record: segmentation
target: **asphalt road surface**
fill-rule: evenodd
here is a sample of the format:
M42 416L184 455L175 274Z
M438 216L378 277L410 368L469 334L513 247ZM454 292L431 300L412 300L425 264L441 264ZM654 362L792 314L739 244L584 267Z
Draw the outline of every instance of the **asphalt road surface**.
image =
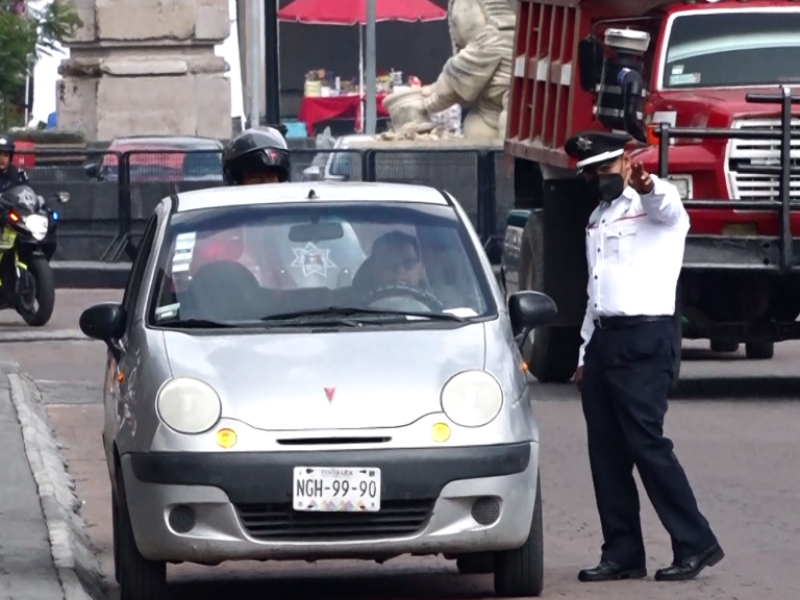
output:
M797 434L800 412L799 343L779 344L773 361L746 361L742 351L733 355L714 355L702 349L705 343L685 344L683 385L680 397L672 402L665 429L675 442L677 454L689 474L700 503L726 551L727 559L692 582L673 584L648 580L607 584L581 584L575 579L578 570L597 561L601 539L589 472L583 417L572 386L539 386L539 398L533 409L542 428L542 470L545 525L545 598L637 600L797 600L800 587L800 438ZM227 564L215 568L184 565L169 567L172 600L303 600L468 599L493 597L491 576L459 576L453 564L442 559L402 557L380 565L363 561ZM102 417L101 394L105 356L103 344L84 341L4 342L4 333L20 329L14 316L0 313L0 360L16 360L38 383L76 484L89 534L100 555L111 599L118 596L112 576L109 483L100 441ZM94 302L119 299L119 291L58 291L56 317L46 329L59 333L76 327L80 310ZM644 526L651 572L671 561L669 541L643 493Z

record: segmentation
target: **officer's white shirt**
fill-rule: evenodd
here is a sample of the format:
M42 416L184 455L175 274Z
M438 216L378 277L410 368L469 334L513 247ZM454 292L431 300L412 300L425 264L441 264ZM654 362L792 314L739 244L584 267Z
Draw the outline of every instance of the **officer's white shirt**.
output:
M579 355L579 366L583 365L585 350L595 328L594 322L598 317L647 315L654 316L674 314L676 286L682 265L686 236L691 224L675 185L651 175L654 185L652 192L641 196L632 187L627 187L621 196L610 203L601 203L591 215L586 231L586 246L589 275L587 308L581 331L583 341Z

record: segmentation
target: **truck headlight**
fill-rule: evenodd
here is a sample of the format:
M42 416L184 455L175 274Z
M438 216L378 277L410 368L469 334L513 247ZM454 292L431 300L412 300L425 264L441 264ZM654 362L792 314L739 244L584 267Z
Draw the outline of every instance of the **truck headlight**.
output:
M675 185L679 193L681 199L685 201L693 199L693 179L691 175L669 175L668 180L674 185Z
M159 416L164 423L172 429L178 432L188 434L200 434L210 429L219 421L221 414L221 402L219 396L211 386L199 380L188 378L176 378L165 383L161 388L158 394L156 403Z
M501 386L493 376L483 371L467 371L454 376L446 383L441 393L441 403L442 409L449 419L456 424L466 427L480 427L489 423L498 415L503 404L503 394Z

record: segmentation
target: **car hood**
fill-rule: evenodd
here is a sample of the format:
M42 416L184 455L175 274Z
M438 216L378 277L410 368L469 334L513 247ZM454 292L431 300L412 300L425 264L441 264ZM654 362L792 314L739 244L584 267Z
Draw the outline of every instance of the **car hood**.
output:
M223 402L223 416L242 421L255 428L267 430L307 430L399 427L407 425L428 414L440 412L440 393L447 380L460 371L483 368L485 360L485 334L483 324L477 323L451 329L343 331L332 333L278 333L218 335L199 335L172 331L163 333L173 377L191 377L205 381L217 390Z

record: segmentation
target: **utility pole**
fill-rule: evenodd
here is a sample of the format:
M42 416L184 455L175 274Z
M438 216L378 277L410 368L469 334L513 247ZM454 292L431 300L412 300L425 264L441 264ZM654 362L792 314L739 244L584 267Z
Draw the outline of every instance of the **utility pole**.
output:
M250 0L246 14L249 19L250 31L249 31L248 76L250 92L249 128L260 126L260 104L259 65L261 53L260 36L261 31L259 20L260 8L260 4L259 0Z
M264 0L265 4L264 16L265 70L266 108L266 121L268 125L277 126L281 124L280 95L280 75L278 13L278 0Z
M365 42L366 50L365 65L366 91L365 130L366 134L374 136L376 132L377 108L376 59L376 0L367 0L366 5L366 38Z

